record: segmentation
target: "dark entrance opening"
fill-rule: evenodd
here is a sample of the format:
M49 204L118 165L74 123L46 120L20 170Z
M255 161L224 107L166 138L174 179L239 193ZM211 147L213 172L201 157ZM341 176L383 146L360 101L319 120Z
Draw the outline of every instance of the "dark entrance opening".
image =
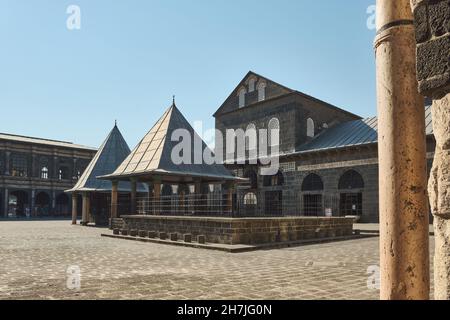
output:
M105 226L109 224L110 210L111 198L110 194L104 193L97 193L92 196L91 202L91 214L93 218L96 225L99 226Z
M256 194L252 192L248 192L250 193L245 194L243 198L243 215L247 217L250 216L255 216L257 212L257 206L258 200Z
M361 216L362 214L362 193L344 193L340 195L340 215L343 216L351 215L352 216Z
M51 203L50 196L45 192L41 192L36 195L35 202L35 215L40 216L49 216L50 214L50 201Z
M69 198L67 194L61 194L57 196L56 201L56 210L55 214L61 216L70 216L70 209Z
M26 212L31 213L30 210L29 206L28 193L24 191L15 191L10 193L8 207L9 207L8 212L9 215L15 216L22 217L26 216Z
M354 216L361 216L363 212L362 193L365 185L362 177L359 173L354 170L349 170L342 175L339 181L338 189L341 190L340 199L340 215L343 216L349 215Z
M303 180L302 187L302 192L307 192L303 196L303 208L305 216L319 216L323 215L323 200L322 194L324 187L321 177L315 174L310 174Z
M281 216L282 214L282 191L269 191L265 193L265 206L266 210L265 214L271 216Z
M319 216L323 215L322 196L321 194L306 194L303 196L304 208L304 212L305 216Z

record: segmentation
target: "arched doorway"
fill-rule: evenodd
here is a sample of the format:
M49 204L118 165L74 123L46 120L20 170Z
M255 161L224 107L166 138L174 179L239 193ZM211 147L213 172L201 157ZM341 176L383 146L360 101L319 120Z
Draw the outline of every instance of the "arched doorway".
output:
M340 216L361 216L363 212L363 208L362 193L364 189L364 181L361 175L357 171L353 170L349 170L344 173L341 177L339 181L338 188L340 192Z
M265 176L263 180L264 187L269 187L273 188L273 190L265 192L265 214L268 215L281 216L283 213L282 202L283 204L283 193L281 188L284 184L284 177L282 172L278 170L278 173L272 176Z
M61 193L63 194L58 195L56 199L56 210L55 215L65 216L69 216L71 214L70 211L70 202L69 198L67 194Z
M35 202L35 214L38 216L48 216L50 215L51 201L50 196L45 192L40 192L36 195Z
M323 214L323 197L322 195L324 187L321 177L316 174L311 173L303 181L302 185L303 201L303 208L305 216L319 216Z
M8 208L8 215L12 216L13 217L23 217L31 213L29 205L29 201L28 192L24 191L14 191L9 194Z
M256 194L253 192L249 192L244 195L243 199L244 211L244 215L247 216L255 216L257 211L257 203L258 203Z

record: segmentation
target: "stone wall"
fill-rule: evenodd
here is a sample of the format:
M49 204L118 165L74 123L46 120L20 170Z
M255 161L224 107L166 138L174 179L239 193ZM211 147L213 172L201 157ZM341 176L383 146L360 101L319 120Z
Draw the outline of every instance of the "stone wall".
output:
M417 69L420 93L430 97L438 91L445 93L450 91L450 64L449 60L450 48L450 0L412 0L413 5L417 46Z
M304 217L266 218L220 218L186 217L144 216L123 216L124 228L130 230L138 230L185 234L191 234L195 237L199 235L206 235L206 241L211 243L230 244L260 244L315 239L320 239L333 238L339 236L348 236L352 234L353 226L353 219L349 218L308 218Z

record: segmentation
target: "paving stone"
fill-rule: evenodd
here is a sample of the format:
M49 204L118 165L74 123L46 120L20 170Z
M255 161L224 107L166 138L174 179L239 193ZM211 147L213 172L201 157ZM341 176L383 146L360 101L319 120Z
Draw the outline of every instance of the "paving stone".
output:
M69 300L92 299L184 299L259 299L263 300L280 299L378 299L380 291L367 289L367 267L378 264L378 238L371 238L274 250L267 250L236 254L182 247L105 238L99 235L106 230L94 228L85 228L70 225L70 221L46 221L12 222L0 222L0 299L64 299ZM67 289L68 267L78 267L81 274L80 290Z

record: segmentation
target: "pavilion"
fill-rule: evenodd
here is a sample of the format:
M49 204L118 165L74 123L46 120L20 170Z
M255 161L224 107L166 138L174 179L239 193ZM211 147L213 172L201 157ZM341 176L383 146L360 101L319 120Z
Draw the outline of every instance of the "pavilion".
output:
M209 149L173 103L137 146L113 173L98 177L112 182L111 201L111 225L114 235L121 237L153 237L157 233L162 241L170 234L171 241L176 241L181 234L187 243L196 238L198 243L246 244L269 243L284 241L293 241L303 239L345 237L352 235L353 218L331 217L319 217L315 218L298 216L285 217L275 216L268 211L262 218L239 213L237 189L248 184L249 180L233 176L221 163L206 164L203 156ZM121 206L118 200L119 184L125 182L131 183L131 209L129 214L118 214L117 208ZM138 199L136 190L138 183L146 183L149 187L148 196ZM173 161L178 153L185 160L189 159L192 161ZM198 161L199 157L199 143L201 143L202 161ZM190 142L185 142L186 136L190 135ZM190 148L178 148L181 144Z
M110 212L110 196L112 189L112 183L108 181L97 179L97 176L112 173L131 152L116 123L111 131L86 169L76 184L72 189L65 191L72 194L73 209L72 214L73 224L76 224L77 212L78 196L82 194L82 219L81 224L86 225L90 222L94 222L97 224L104 224L108 223ZM131 185L127 182L121 182L117 187L117 192L121 194L124 203L129 202L128 198L131 191ZM146 193L147 189L145 185L139 184L137 188L138 192L142 193ZM124 211L129 209L124 204Z
M113 173L100 176L100 179L110 180L112 184L111 203L111 219L118 218L118 195L120 183L131 183L131 214L137 213L137 183L145 183L149 185L149 197L153 203L159 203L163 201L161 197L165 187L174 186L179 197L178 202L185 203L184 199L189 193L197 195L208 193L214 185L215 191L221 185L227 189L226 206L228 214L232 209L232 193L236 182L246 180L233 176L222 164L206 164L203 160L199 163L194 163L195 141L201 142L201 153L208 148L206 144L198 135L173 102L170 108L165 111L163 115L136 147L117 168ZM176 130L185 130L191 138L190 163L175 164L171 157L173 149L180 141L172 141L172 137ZM195 198L195 203L198 210L201 199ZM173 196L173 189L171 189L168 194ZM152 213L160 214L161 212L152 211ZM138 210L142 213L143 206ZM184 159L189 157L183 154ZM191 214L199 213L190 211Z

